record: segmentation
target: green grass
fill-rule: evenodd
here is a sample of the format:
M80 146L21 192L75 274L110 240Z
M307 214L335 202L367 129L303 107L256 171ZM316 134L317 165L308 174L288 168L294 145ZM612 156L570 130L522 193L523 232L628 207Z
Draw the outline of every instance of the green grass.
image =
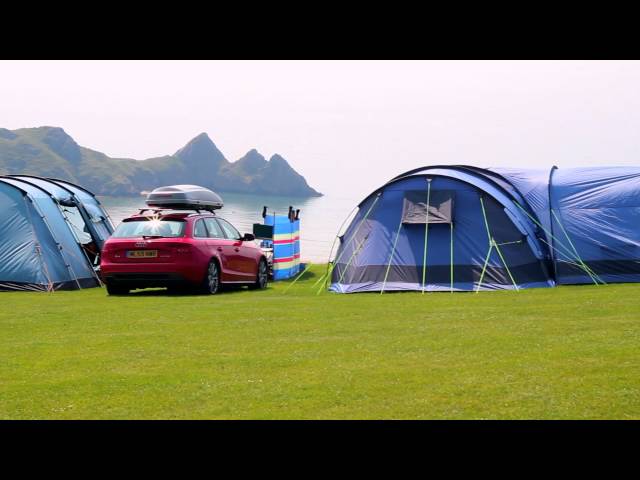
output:
M108 297L102 288L75 292L0 294L0 419L32 418L45 419L88 418L111 419L138 418L344 419L385 418L429 419L524 418L640 418L640 313L640 285L563 287L515 292L490 292L477 294L417 293L340 295L325 293L317 296L311 287L324 267L315 267L286 293L287 282L272 283L266 292L232 291L215 296L169 296L159 292L144 292L125 297Z

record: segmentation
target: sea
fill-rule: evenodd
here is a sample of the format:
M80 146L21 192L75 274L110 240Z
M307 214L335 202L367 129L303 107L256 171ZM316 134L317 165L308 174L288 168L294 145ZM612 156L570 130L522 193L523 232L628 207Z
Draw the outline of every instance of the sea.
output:
M234 193L221 193L225 207L215 212L217 215L230 221L242 233L253 233L253 223L262 223L263 206L267 206L269 214L287 215L289 206L300 210L299 218L300 222L301 260L305 262L324 263L328 261L333 244L339 229L345 220L353 216L354 209L361 199L327 195L321 197L303 198L298 197L264 196ZM145 207L145 197L141 195L136 197L124 197L102 196L98 197L116 226L124 219ZM342 228L349 226L347 221Z

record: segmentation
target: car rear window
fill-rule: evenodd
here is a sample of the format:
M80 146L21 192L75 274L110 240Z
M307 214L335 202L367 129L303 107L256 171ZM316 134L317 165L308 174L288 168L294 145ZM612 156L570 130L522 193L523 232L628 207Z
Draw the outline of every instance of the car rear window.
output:
M175 238L184 236L185 222L181 220L169 219L137 219L124 221L117 227L112 236L116 238L130 238L147 236L152 237Z

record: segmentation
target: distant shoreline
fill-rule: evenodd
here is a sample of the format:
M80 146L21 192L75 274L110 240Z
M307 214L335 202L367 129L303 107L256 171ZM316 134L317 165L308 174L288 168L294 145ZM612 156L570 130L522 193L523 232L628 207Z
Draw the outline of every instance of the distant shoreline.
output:
M266 193L261 193L243 192L235 191L215 190L221 194L229 194L246 195L259 196L276 197L299 198L301 199L318 198L325 196L323 193L319 193L319 191L317 195L277 195ZM125 197L129 197L134 198L138 196L146 196L152 191L143 190L137 195L114 195L116 196ZM106 195L102 194L98 196L115 196L113 195Z
M317 195L309 195L305 196L297 195L277 195L269 193L251 192L230 191L220 190L214 190L221 195L231 195L272 198L283 198L305 200L324 197L327 195L320 193ZM123 198L136 198L145 197L150 191L143 190L136 194L112 194L96 193L96 197Z

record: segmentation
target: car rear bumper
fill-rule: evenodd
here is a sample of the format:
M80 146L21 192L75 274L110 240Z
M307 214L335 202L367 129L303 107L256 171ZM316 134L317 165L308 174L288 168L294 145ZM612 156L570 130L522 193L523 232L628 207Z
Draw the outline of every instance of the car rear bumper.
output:
M174 264L115 264L101 264L101 274L102 278L106 283L121 286L126 286L130 288L143 288L162 287L187 284L196 285L200 284L204 276L204 271L198 271L191 266L182 266Z
M137 288L148 288L174 286L184 285L192 283L181 274L170 272L165 273L119 273L103 274L104 281L111 285L127 287L132 289Z

